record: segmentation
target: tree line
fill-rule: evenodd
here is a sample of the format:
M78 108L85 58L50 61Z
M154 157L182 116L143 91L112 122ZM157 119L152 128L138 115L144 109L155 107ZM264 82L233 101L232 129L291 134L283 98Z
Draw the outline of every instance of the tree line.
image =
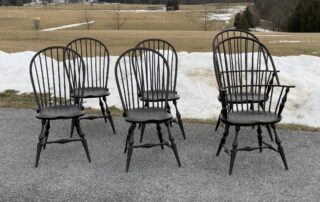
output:
M175 0L180 4L196 4L215 3L244 3L253 2L253 0ZM119 3L138 4L164 4L164 5L173 0L99 0L99 2ZM0 6L21 6L26 3L30 3L32 1L30 0L0 0ZM88 0L66 0L66 2L71 3L85 2ZM43 0L43 2L53 2L53 0Z
M300 32L320 32L320 0L267 0L255 0L255 10L257 15L262 19L267 20L272 22L274 27L275 28L281 31Z

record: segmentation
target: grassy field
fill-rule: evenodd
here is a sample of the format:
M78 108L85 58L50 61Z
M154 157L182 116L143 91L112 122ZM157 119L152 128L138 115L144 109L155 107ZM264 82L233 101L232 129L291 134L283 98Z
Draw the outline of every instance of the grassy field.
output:
M205 8L210 11L218 13L223 9L230 9L240 6L245 6L248 4L210 4L205 6L201 5L181 5L181 10L176 12L152 12L152 9L158 9L158 6L127 4L63 4L51 5L44 6L4 7L0 7L0 50L8 52L13 52L31 50L36 51L42 48L53 45L64 45L74 38L87 36L98 38L108 45L111 55L118 55L133 46L141 40L155 37L165 39L169 41L176 47L178 51L186 51L209 52L212 50L211 43L214 36L221 30L232 25L232 20L228 23L221 21L212 21L209 31L200 31L204 28L199 25L199 17ZM270 49L272 54L277 56L306 54L320 56L320 34L316 33L271 33L273 32L261 33L255 33L266 45ZM86 25L70 28L63 30L47 32L39 31L39 39L36 39L36 33L33 27L33 20L40 17L41 23L41 29L49 28L71 24L94 20L94 24L90 25L90 30L88 30ZM124 22L120 30L117 30L117 13L114 11L119 8L127 11L119 12L119 21ZM151 12L129 12L135 10L142 10L151 8Z

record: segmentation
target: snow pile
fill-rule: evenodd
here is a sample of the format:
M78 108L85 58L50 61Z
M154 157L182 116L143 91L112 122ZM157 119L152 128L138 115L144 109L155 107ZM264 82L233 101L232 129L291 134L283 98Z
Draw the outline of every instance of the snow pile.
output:
M83 25L92 24L96 22L94 21L91 21L87 22L73 24L65 25L57 27L44 29L40 31L52 31L64 29L75 27L81 26Z
M274 32L271 30L265 29L261 27L257 27L253 28L250 28L251 31L262 32Z
M273 57L276 66L279 71L280 83L297 86L289 94L288 101L283 115L284 117L283 123L289 123L302 124L316 127L320 127L320 114L315 112L320 112L320 57L303 55L298 56ZM217 99L218 92L212 64L212 53L208 53L194 52L190 53L184 52L178 52L179 62L179 69L177 86L177 90L182 99L178 101L179 108L184 118L189 118L210 119L217 118L220 111L220 104ZM35 53L30 51L10 54L0 51L0 92L9 89L14 89L23 92L32 92L32 89L29 72L29 64L31 59ZM117 56L111 56L109 82L109 87L111 94L108 98L109 105L121 108L121 102L117 91L114 73L113 71ZM99 109L98 101L93 99L87 99L85 105Z
M218 12L210 13L208 19L211 20L223 21L227 21L231 20L233 16L239 12L241 12L245 10L247 8L244 6L236 6L236 7L228 9L220 9L216 11Z
M268 43L274 43L272 44L281 43L319 43L319 41L305 41L291 40L281 40L277 41L271 41Z

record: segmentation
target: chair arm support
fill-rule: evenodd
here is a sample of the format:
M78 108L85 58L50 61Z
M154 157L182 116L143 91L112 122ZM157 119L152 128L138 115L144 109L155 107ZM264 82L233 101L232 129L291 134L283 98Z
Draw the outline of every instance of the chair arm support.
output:
M286 103L288 94L290 90L290 88L294 88L294 86L283 86L283 87L285 90L285 92L282 98L281 103L279 107L278 114L277 112L278 116L282 116L281 115Z
M227 90L223 88L224 89L219 89L219 96L221 101L222 107L221 113L223 116L223 118L227 118L227 104L228 106L227 101Z

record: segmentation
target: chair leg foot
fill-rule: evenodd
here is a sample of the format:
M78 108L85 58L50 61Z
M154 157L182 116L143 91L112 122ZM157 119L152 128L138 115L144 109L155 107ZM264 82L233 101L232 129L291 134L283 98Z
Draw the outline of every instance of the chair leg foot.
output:
M127 153L127 159L126 168L126 172L130 171L129 170L131 159L131 158L133 151L133 147L132 147L134 143L134 130L136 126L136 125L134 122L130 127L128 133L128 139L126 144L130 146L126 146L128 152Z
M37 150L36 157L35 168L37 168L39 163L41 153L42 149L42 144L39 142L37 145Z
M80 122L79 119L75 119L75 126L78 134L80 138L86 154L87 158L89 162L90 163L91 163L91 159L88 147L87 142L85 138L85 136L80 126Z
M229 175L232 175L233 168L236 156L238 144L238 137L240 129L240 127L238 126L236 126L236 132L232 146L231 155L230 164L229 171Z
M88 147L87 142L85 138L84 137L82 141L81 141L85 150L87 158L89 162L90 163L91 163L91 159Z
M178 121L178 123L182 133L184 139L186 139L186 136L183 124L181 117L181 115L178 109L177 105L177 101L175 100L174 99L173 103L175 106L176 110L176 114Z
M171 144L171 147L173 151L179 167L181 167L181 164L177 148L176 143L175 145L174 139L171 133L169 124L168 122L164 125L166 125L168 132L169 139Z
M281 144L281 142L277 134L275 125L271 125L272 128L274 132L275 137L275 141L278 146L278 150L280 154L282 160L284 164L286 170L288 170L288 166L285 155L283 148Z
M262 132L261 127L259 124L257 130L258 136L257 134L258 140L258 141L260 149L259 150L261 154L262 152L262 134L261 136Z
M140 143L142 143L145 130L146 124L144 123L141 124L140 138Z
M46 123L49 121L45 120L42 120L41 123L42 124L41 131L38 138L39 140L39 142L37 144L36 161L35 164L35 168L37 168L39 163L41 153L43 146L43 144L42 144L45 137L45 129Z
M133 148L129 148L128 151L127 156L126 171L127 173L129 170L131 159L131 157L133 152Z
M225 126L225 130L223 134L223 137L222 137L217 151L216 156L219 156L220 153L222 148L226 141L226 139L229 133L229 125L226 124Z
M237 152L233 150L231 150L231 157L230 162L229 175L232 175L233 168L235 160L236 154Z

